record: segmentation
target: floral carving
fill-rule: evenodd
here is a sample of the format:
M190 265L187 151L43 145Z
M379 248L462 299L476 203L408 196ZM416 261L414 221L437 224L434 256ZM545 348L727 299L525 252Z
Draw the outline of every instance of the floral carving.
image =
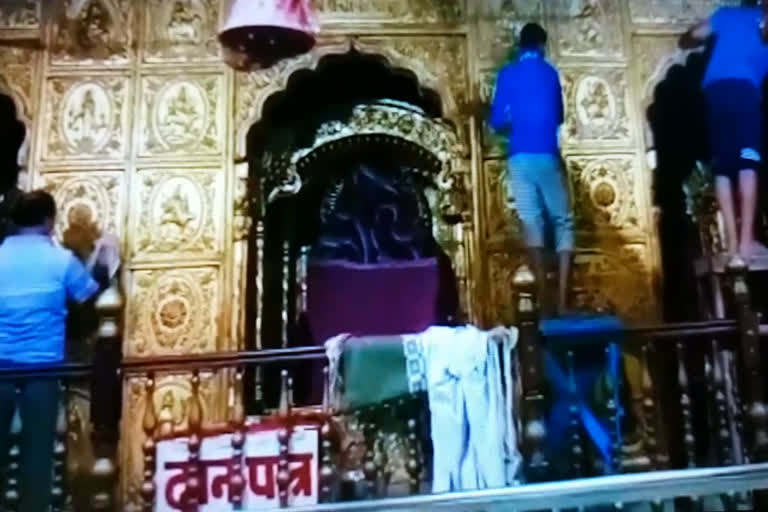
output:
M478 25L477 36L478 59L484 64L497 64L505 60L511 50L516 44L520 30L527 22L542 22L544 16L542 0L501 0L499 15L483 16L477 20Z
M221 203L222 185L222 174L215 171L179 171L141 170L140 175L141 185L138 193L142 207L136 231L134 254L137 258L143 258L154 254L172 257L176 259L189 255L196 257L207 256L215 256L220 250L220 239L217 220L219 216L218 207Z
M158 155L208 155L219 154L223 147L223 119L224 111L221 96L224 75L187 75L183 77L145 77L142 84L145 103L141 118L142 136L140 143L140 156Z
M558 48L560 55L570 57L606 57L617 58L624 55L624 45L620 13L621 0L555 0L549 10L549 15L557 24Z
M20 53L15 49L8 48L4 49L0 49L0 66L2 66L3 71L0 77L0 93L8 95L16 101L18 115L26 121L30 130L32 119L34 119L35 109L37 102L32 100L32 77L34 66L27 62L23 62Z
M204 60L211 61L219 58L219 44L216 37L218 26L220 4L219 0L148 0L145 18L145 32L147 41L144 57L147 62L166 61L196 61Z
M53 65L116 64L127 64L133 57L134 25L134 11L136 2L132 0L65 0L65 16L54 26L53 43L51 57Z
M90 171L74 173L47 173L43 175L43 187L50 192L56 200L58 210L56 232L60 239L66 238L66 233L72 229L96 233L109 233L121 238L123 231L124 201L124 174L118 171Z
M562 70L564 91L566 106L566 119L563 129L563 142L567 145L573 145L589 143L609 143L614 145L627 146L631 141L631 136L628 101L626 69L598 69L591 67L588 71L583 69L566 68Z
M716 7L726 5L737 6L741 4L740 0L628 0L631 18L634 23L647 24L673 24L690 23L704 18L712 13Z
M649 249L643 244L628 245L608 247L602 250L594 249L577 253L574 263L573 290L575 306L593 311L601 310L618 315L628 321L651 321L655 315L655 299L649 265L651 255Z
M635 173L636 160L632 157L568 157L567 162L573 195L575 221L577 229L590 231L606 228L630 231L640 229L642 226L639 214L638 202L636 198Z
M217 315L219 295L219 274L214 268L176 270L142 270L134 272L128 318L128 332L126 339L132 342L125 347L126 354L140 356L197 353L213 350L217 347Z
M459 0L316 0L315 5L323 23L373 21L391 23L405 23L409 22L430 23L455 23L461 20L464 13L464 3Z
M516 272L527 260L524 252L504 250L503 252L492 252L488 259L488 278L489 288L488 292L492 307L490 322L496 324L513 325L515 320L515 290L513 284L513 278Z
M43 158L47 160L96 158L100 157L121 158L125 154L128 113L128 93L129 87L127 78L122 76L94 76L90 78L52 78L47 82L46 93L46 117L49 127L44 136L45 141Z

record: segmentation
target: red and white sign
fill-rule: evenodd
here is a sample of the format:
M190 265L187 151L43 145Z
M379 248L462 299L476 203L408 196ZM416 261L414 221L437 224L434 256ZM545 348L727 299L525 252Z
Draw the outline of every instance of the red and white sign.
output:
M188 441L186 437L160 441L157 445L155 482L157 490L155 512L173 512L183 510L190 468L196 471L200 483L198 500L200 512L220 512L234 510L230 498L230 468L233 462L232 433L225 433L203 438L201 445L199 462L193 467L189 460ZM243 510L262 510L279 507L277 478L279 455L278 427L253 424L248 427L240 463L245 484L243 495ZM316 426L297 426L292 429L288 452L290 481L288 492L288 506L302 506L318 504L318 430Z

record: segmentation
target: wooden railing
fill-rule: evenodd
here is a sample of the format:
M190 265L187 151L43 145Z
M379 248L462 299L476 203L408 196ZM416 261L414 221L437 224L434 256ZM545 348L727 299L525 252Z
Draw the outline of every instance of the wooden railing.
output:
M397 499L372 500L368 503L319 505L315 510L421 510L432 508L483 510L509 502L518 510L576 507L625 501L646 501L659 510L663 498L694 497L693 506L700 496L718 494L729 509L735 506L735 493L767 487L768 465L755 463L768 462L768 414L765 407L765 387L760 365L760 336L768 336L768 327L751 308L745 268L733 268L729 274L734 292L735 320L630 326L622 330L621 337L642 344L643 367L641 417L645 465L619 464L612 473L642 470L646 473L544 483L551 478L550 463L544 448L549 395L542 354L548 343L540 332L534 276L524 268L516 274L514 284L517 294L518 355L522 379L521 438L527 484L519 488L439 496L415 496ZM72 428L62 402L56 446L52 447L56 474L51 491L57 511L65 508L71 496L86 495L84 510L119 510L120 497L116 496L116 456L121 379L143 375L147 396L153 396L157 376L168 372L191 375L191 391L185 432L173 431L149 400L143 415L145 476L141 486L145 510L152 511L157 491L154 480L156 442L170 431L190 436L191 458L199 457L200 440L214 425L204 418L199 377L205 372L228 372L230 401L224 428L243 434L246 419L243 383L247 369L325 358L324 348L316 347L120 360L120 301L108 298L100 307L102 321L93 361L16 369L0 369L0 381L20 383L37 378L58 379L66 389L79 380L89 379L91 437L94 456L86 479L77 483L86 489L66 489L66 438ZM277 415L312 414L322 422L319 468L321 502L330 502L332 481L341 477L332 460L331 410L327 401L313 412L292 410L290 375L282 371ZM707 380L706 402L713 416L704 420L716 432L714 461L702 460L696 453L695 405L690 354L698 350L711 355L712 367ZM660 350L674 358L676 369L663 393L676 395L676 408L661 411L667 421L677 422L679 429L669 432L659 419L659 376L652 373L654 357ZM725 350L735 352L739 378L739 410L732 430L726 413L725 370L720 354ZM571 434L572 478L587 476L579 457L584 457L584 435L574 420ZM382 474L371 457L366 456L362 468L371 489ZM234 470L228 483L234 505L242 504L243 483ZM5 503L12 509L18 494L12 473L5 488ZM282 505L287 505L286 464L282 464L278 480ZM661 440L681 446L682 459L670 459ZM731 449L733 432L745 441L742 455ZM421 469L414 455L406 464L414 480ZM365 436L376 436L376 423L364 422ZM242 435L232 437L235 453L243 452ZM198 510L194 493L188 493L188 510ZM200 485L194 472L187 476L189 486ZM734 465L740 454L752 465ZM671 467L689 468L685 471L667 472ZM418 485L411 485L412 494L418 493ZM287 434L280 437L284 446L288 441ZM618 458L621 446L612 447ZM699 469L712 464L720 469ZM21 427L14 422L14 434ZM11 470L19 465L12 459Z

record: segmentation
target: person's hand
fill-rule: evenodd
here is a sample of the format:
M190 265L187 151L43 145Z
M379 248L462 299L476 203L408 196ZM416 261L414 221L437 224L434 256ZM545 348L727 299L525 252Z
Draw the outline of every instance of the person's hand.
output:
M101 237L96 243L96 251L98 251L96 263L107 268L111 278L120 266L120 254L119 241L114 235L106 234Z

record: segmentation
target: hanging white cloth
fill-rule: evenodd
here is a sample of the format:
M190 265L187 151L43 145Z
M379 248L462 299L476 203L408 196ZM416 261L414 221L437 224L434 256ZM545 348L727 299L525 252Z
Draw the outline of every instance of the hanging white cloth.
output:
M432 492L437 493L479 489L500 488L516 484L521 458L517 445L516 429L513 416L514 384L511 353L517 342L517 330L500 328L485 332L470 326L456 328L433 327L417 336L422 345L426 369L434 459Z

